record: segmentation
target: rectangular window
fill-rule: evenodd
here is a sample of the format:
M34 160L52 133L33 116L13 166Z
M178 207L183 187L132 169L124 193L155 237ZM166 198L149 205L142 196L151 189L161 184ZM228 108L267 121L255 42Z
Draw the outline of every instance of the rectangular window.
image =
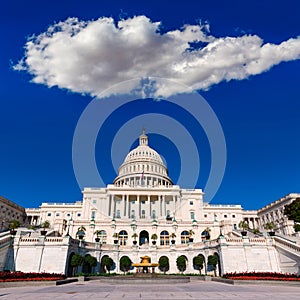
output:
M97 200L93 199L95 200L92 200L92 203L95 204L97 203Z
M193 201L190 201L190 205L193 205Z
M190 212L190 216L193 221L195 218L195 213L194 212Z
M56 213L56 217L60 216L60 213Z
M145 201L143 200L140 202L143 204L145 204Z
M94 220L95 218L95 211L92 211L91 214L91 219Z
M120 215L120 210L117 210L116 218L120 218L121 216L120 217L121 213Z

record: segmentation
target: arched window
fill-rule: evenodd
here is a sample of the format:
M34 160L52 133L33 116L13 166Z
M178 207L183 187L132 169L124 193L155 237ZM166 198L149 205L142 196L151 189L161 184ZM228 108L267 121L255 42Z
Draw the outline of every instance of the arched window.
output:
M189 241L189 232L187 231L182 231L181 234L181 244L187 244Z
M127 231L123 230L119 232L119 244L122 245L126 245L127 243L128 238L128 234Z
M98 236L100 239L100 243L102 244L106 244L107 242L107 234L105 230L101 230Z
M160 244L161 246L165 246L169 245L169 235L168 231L162 231L160 234Z

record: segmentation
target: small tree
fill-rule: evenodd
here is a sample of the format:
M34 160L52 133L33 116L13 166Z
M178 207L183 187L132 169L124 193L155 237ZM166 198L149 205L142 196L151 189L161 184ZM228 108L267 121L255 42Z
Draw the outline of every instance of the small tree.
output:
M218 263L218 259L217 255L211 255L209 256L208 257L207 264L211 266L212 266L212 267L214 271L214 275L216 276L216 267Z
M46 221L43 222L41 226L41 227L45 229L50 228L50 222L46 220Z
M78 266L82 265L83 261L83 257L79 254L74 254L71 259L71 265L73 268L73 272L72 270L73 276L74 276L77 270Z
M275 228L275 224L272 222L267 222L264 227L265 227L266 230L270 230L271 231Z
M97 261L96 257L94 257L90 255L86 255L84 259L84 262L88 264L91 270L92 270L92 268L97 266Z
M127 256L123 256L120 260L120 268L122 272L123 270L125 276L125 272L128 272L130 270L132 263L131 259Z
M201 270L203 269L204 259L202 255L199 255L193 258L193 265L196 270L199 270L199 274L201 275Z
M102 259L102 263L105 268L108 272L109 274L114 264L113 260L109 257L108 256L104 256Z
M152 243L154 246L156 244L156 240L158 239L157 233L156 235L155 233L151 235Z
M157 233L156 235L155 233L151 235L151 239L153 240L157 240L158 238Z
M186 257L182 255L180 256L176 259L176 264L178 269L182 274L186 269Z
M20 222L17 220L12 220L9 225L10 232L12 236L15 236L17 232L16 229L17 228L20 226Z
M80 239L82 239L83 238L85 234L86 229L83 225L79 227L76 234L79 238Z
M195 233L191 228L188 232L189 236L189 241L192 242L193 242L193 236Z
M238 226L240 229L245 230L249 229L249 226L247 222L243 220L239 222Z
M163 272L164 272L164 275L169 269L169 261L168 257L164 256L161 256L159 259L159 270Z
M9 229L12 229L13 230L19 227L20 227L20 222L17 220L13 219L9 224Z

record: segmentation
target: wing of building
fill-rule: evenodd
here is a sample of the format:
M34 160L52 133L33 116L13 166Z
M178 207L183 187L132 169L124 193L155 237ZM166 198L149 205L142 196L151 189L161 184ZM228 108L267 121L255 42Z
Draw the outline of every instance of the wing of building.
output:
M139 138L139 145L126 156L113 183L103 188L87 187L82 191L83 200L72 203L43 203L38 209L26 209L28 223L32 226L38 226L48 220L50 228L41 245L51 244L52 248L43 249L45 267L39 265L40 269L28 268L32 271L48 270L46 252L50 262L57 254L57 248L61 251L61 266L50 270L68 273L71 256L78 252L95 256L99 262L104 255L112 257L116 265L116 271L120 272L119 261L122 256L127 256L134 262L138 262L141 255L148 255L152 262L158 262L163 255L170 260L169 269L171 273L177 272L176 258L183 254L189 263L186 269L188 273L199 272L193 268L193 256L202 255L206 263L209 255L217 255L219 262L219 273L254 270L281 271L294 271L300 261L291 263L286 250L279 251L275 246L275 239L268 236L264 228L267 221L281 221L275 222L277 233L293 235L293 223L283 215L284 204L289 203L300 195L293 194L258 211L246 211L239 205L213 205L204 201L204 192L200 189L186 189L173 183L168 174L167 168L158 152L149 146L148 136L143 132ZM29 249L34 249L39 254L38 245L33 243L34 239L39 238L40 234L36 232L19 236L18 255L28 256L32 255ZM239 225L247 223L248 236L242 237ZM18 264L17 269L25 269L22 265L24 258L14 261ZM255 234L255 229L265 233L261 235ZM280 263L280 260L288 260L287 264ZM276 242L280 245L280 236ZM32 243L32 248L28 247Z

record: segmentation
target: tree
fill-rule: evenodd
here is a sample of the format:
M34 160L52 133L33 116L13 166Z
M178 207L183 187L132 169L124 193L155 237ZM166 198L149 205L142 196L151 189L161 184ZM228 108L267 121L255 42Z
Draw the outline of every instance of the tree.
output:
M12 220L9 225L10 232L12 236L15 236L17 232L16 229L17 228L20 226L20 222L17 220Z
M123 256L120 260L120 268L122 272L123 270L125 276L125 272L128 272L130 270L132 263L131 259L127 256Z
M249 229L249 226L247 222L243 220L238 224L238 227L243 230L245 230Z
M97 266L97 261L96 257L94 257L88 254L88 255L85 256L84 261L85 263L89 265L89 270L90 268L89 272L91 271L93 267Z
M113 260L109 257L108 256L104 256L102 259L102 263L103 267L107 270L105 271L109 271L107 272L110 273L110 271L112 268L114 264Z
M13 230L19 227L20 226L20 222L17 220L13 219L10 223L9 225L9 229L12 229Z
M218 256L214 254L215 255L212 255L208 256L207 264L211 266L212 266L212 267L214 271L214 275L216 276L216 267L218 263Z
M295 222L300 223L300 198L296 198L293 202L287 205L285 205L284 211L284 215L286 215L287 216L289 220L293 220Z
M265 227L265 229L269 230L273 230L275 228L275 224L272 222L267 222L264 227Z
M176 259L176 264L178 269L182 274L186 269L186 260L187 260L185 256L182 255L180 256Z
M199 255L193 258L193 265L196 270L199 270L199 274L201 274L201 270L203 269L204 259L202 255Z
M77 235L79 239L83 239L83 238L85 234L86 228L84 226L80 226L77 231L76 235Z
M164 272L164 275L169 269L169 261L168 257L164 256L161 256L159 259L159 270L163 272Z
M157 233L156 235L155 233L151 235L151 239L153 240L157 240L158 238Z
M75 275L75 271L77 271L78 266L82 265L83 261L83 257L79 254L74 254L71 259L71 265L73 268L73 276Z
M46 220L46 221L43 222L41 226L42 228L47 229L45 228L50 228L50 222Z

